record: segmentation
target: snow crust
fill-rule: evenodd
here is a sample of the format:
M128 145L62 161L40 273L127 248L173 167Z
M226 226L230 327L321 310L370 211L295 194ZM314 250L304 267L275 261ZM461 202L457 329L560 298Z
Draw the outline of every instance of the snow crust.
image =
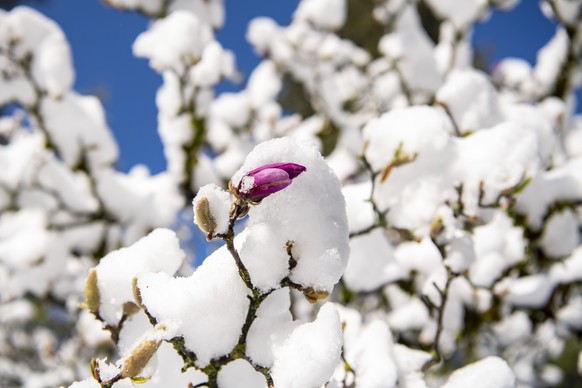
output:
M346 209L350 231L351 232L358 232L367 228L373 225L375 216L372 204L368 201L371 195L372 187L369 182L363 182L358 184L347 185L342 188L342 192L346 201Z
M96 268L97 274L97 283L99 290L101 303L99 313L106 322L116 325L122 317L123 303L134 301L132 282L134 277L147 272L160 272L168 274L174 274L184 260L184 254L179 247L179 242L174 232L167 229L156 229L148 235L129 247L112 252L103 258Z
M442 104L450 109L451 114L461 134L491 127L501 122L502 118L497 93L484 74L473 70L463 69L452 71L446 82L438 91L436 97L439 103Z
M160 322L169 321L177 325L176 335L184 338L186 348L197 355L198 365L203 367L213 358L228 354L237 343L246 315L248 305L247 290L239 275L238 270L232 258L225 248L221 248L208 257L200 267L188 278L172 278L169 273L145 273L138 278L137 286L140 291L142 302L150 314Z
M347 5L345 0L304 0L300 2L298 9L295 11L294 18L311 22L317 27L326 29L335 30L339 29L345 22L347 11Z
M268 254L274 251L285 252L285 247L288 240L292 245L291 252L298 265L289 273L291 280L306 287L312 287L317 290L331 291L345 269L349 253L347 220L344 200L341 194L339 183L336 177L313 145L288 138L281 138L260 144L249 154L241 168L234 175L232 181L236 187L245 173L263 165L276 162L292 162L306 167L307 171L298 176L289 187L266 198L258 206L251 208L247 229L249 234L268 232L268 240L260 240L261 248L251 246L260 242L258 239L246 239L240 246L243 260L246 264L250 257L244 254L245 250L253 252L253 260L260 261L263 265L249 264L251 280L259 276L266 282L279 282L282 270L288 260L282 252L274 257ZM258 269L263 273L257 276Z
M267 386L264 377L258 372L247 362L243 360L235 360L222 368L218 378L218 383L220 387L231 388L261 388Z
M457 29L465 28L470 24L481 18L483 12L486 8L487 2L486 0L469 0L465 1L447 0L429 0L428 3L431 8L442 18L450 20Z
M128 228L124 237L125 243L133 243L149 229L158 225L168 225L172 222L173 218L183 203L178 191L170 174L163 172L152 177L145 166L138 165L131 169L128 174L108 170L101 175L97 185L97 191L100 195L106 208L128 223Z
M376 230L371 233L363 236L351 239L350 244L351 252L349 261L343 279L350 289L360 291L372 291L384 285L400 279L406 276L404 269L398 263L394 255L394 248L380 230Z
M331 376L336 365L339 361L342 346L341 327L337 311L333 304L326 303L320 310L315 321L298 326L290 334L280 345L274 348L274 361L272 369L273 380L276 386L295 388L317 386L325 383ZM303 371L299 375L297 371Z
M231 195L214 184L209 184L200 188L197 195L193 200L194 218L194 222L198 224L197 221L198 219L196 214L197 204L203 196L208 201L210 214L213 220L216 224L215 233L226 233L228 228L229 220L229 214L232 203Z
M105 113L97 98L92 96L82 96L73 92L69 92L60 98L43 100L41 110L45 118L45 126L62 153L62 157L69 166L73 166L80 162L81 154L86 152L89 147L93 151L86 154L91 167L97 168L111 163L118 157L118 151L111 133L105 121Z
M514 387L516 383L516 379L508 364L500 358L491 356L464 367L454 372L443 386L444 388L463 387L467 386L484 388L493 387L501 388L508 387Z
M489 224L481 226L475 229L474 238L476 260L469 270L471 281L477 285L487 287L491 286L493 282L501 277L504 270L522 260L525 243L523 239L521 230L513 226L511 220L504 213L497 213L494 218Z
M25 7L17 7L4 16L0 28L0 47L7 47L11 41L18 41L14 54L16 58L21 59L32 53L31 73L38 85L52 96L59 97L69 90L74 81L74 72L69 45L60 27L54 22L31 8ZM0 95L0 102L4 104L12 99L27 104L31 103L34 98L33 85L21 78L16 77L13 81L3 85Z
M205 45L211 41L213 37L213 33L210 27L206 23L202 22L196 14L181 10L172 13L167 17L159 21L155 22L151 29L139 35L135 42L133 47L134 55L141 57L145 57L150 59L150 64L154 69L159 70L167 68L172 68L177 65L180 66L187 63L195 62L201 58Z

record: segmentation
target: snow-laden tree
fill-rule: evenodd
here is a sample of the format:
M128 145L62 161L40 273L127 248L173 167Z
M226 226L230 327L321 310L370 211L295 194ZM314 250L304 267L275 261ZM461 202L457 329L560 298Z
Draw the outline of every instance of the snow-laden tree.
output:
M582 2L573 0L549 0L539 3L547 17L557 22L556 34L539 52L535 66L514 57L501 61L489 75L473 66L472 28L495 8L511 11L517 0L390 0L360 3L346 0L302 0L287 27L259 17L249 25L247 38L263 59L240 92L215 95L214 88L225 79L238 80L234 54L222 47L213 34L225 23L222 0L107 0L110 6L147 15L153 22L133 43L134 55L147 58L164 80L157 97L159 131L168 169L154 176L138 165L127 174L116 169L117 149L98 99L72 91L74 75L68 41L56 23L26 7L0 14L0 387L125 387L140 383L147 387L477 387L550 386L576 381L582 371L579 337L582 332L582 120L573 94L582 76ZM224 243L195 269L171 226L186 212L209 239ZM374 29L364 40L348 27L357 23Z

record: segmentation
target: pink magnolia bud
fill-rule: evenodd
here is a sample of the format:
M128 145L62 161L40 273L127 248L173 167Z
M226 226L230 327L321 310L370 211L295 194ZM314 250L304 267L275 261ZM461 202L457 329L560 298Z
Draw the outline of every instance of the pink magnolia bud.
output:
M244 175L238 186L237 191L240 197L252 202L258 202L269 195L279 191L289 186L296 177L306 170L306 167L293 163L273 163L262 166L251 171Z

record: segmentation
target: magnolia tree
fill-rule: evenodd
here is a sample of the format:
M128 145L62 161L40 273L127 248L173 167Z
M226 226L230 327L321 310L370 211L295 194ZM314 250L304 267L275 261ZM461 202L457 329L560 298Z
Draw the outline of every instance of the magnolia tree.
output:
M514 57L501 61L490 75L473 67L472 27L496 9L511 11L517 0L391 0L367 2L340 0L301 0L288 27L263 17L252 20L246 37L263 59L240 92L214 94L217 83L239 78L233 53L223 48L213 34L225 23L222 0L106 0L111 7L145 14L153 22L133 43L133 54L146 58L164 80L157 94L158 126L168 168L155 176L139 165L127 173L116 170L117 149L98 99L73 92L74 74L68 42L57 24L27 7L0 14L0 387L130 387L139 382L146 387L506 387L550 386L575 382L582 370L579 336L582 332L582 117L576 115L574 92L581 79L582 6L579 1L549 0L539 3L545 15L557 23L555 35L540 49L535 66ZM191 267L192 252L185 253L172 226L187 211L209 240L223 242L197 269ZM361 44L348 28L355 18L382 31L370 44ZM284 106L281 95L295 87L308 107L301 115ZM370 5L366 12L354 10L362 3Z

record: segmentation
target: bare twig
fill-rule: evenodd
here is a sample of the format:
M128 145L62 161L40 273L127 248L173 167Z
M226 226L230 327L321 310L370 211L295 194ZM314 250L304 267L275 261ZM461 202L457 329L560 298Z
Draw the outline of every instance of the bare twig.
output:
M431 368L433 366L441 362L443 358L440 349L440 340L444 327L443 327L445 307L448 299L448 295L449 289L453 279L457 276L450 271L447 267L447 280L444 289L441 290L436 283L433 283L434 286L439 293L441 297L441 302L437 310L437 328L435 336L432 347L433 349L433 357L424 364L421 370L424 372Z

